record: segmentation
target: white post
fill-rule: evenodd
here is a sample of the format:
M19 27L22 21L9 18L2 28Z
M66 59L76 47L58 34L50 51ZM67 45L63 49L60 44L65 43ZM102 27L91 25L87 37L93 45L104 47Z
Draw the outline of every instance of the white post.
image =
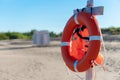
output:
M94 77L94 73L93 68L90 68L90 69L86 71L86 80L95 80L93 79Z
M94 80L94 76L95 76L93 68L91 68L87 70L86 73L86 80ZM94 5L94 0L87 0L87 7L93 7Z

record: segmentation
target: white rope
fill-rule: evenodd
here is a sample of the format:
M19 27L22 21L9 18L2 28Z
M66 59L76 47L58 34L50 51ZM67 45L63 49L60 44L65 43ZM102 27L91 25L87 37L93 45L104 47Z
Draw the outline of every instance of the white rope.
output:
M92 80L96 80L96 66L94 60L91 61L93 67L92 78Z
M77 74L74 74L81 80L83 80L85 79Z
M103 49L104 61L102 66L105 66L106 62L106 56L107 52L104 41L103 36L101 31L100 29L101 37L102 45Z
M79 80L86 80L84 79L86 78L82 77L75 72L70 71L70 69L68 69L68 68L65 64L64 62L65 69L66 71L68 76L72 76L75 75ZM72 79L70 78L67 80L73 80L73 77ZM72 74L73 74L73 75L72 75Z

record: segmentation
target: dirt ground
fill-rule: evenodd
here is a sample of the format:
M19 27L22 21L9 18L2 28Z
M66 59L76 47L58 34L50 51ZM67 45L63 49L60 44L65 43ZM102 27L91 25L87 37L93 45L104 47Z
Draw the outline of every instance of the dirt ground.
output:
M85 80L85 72L83 73L75 73L69 70L65 65L61 55L60 45L60 41L52 41L50 45L51 46L41 47L36 47L32 45L31 41L14 40L12 41L0 41L0 80ZM95 80L120 80L120 46L120 42L116 41L111 41L113 42L105 42L107 52L105 56L106 62L105 64L106 70L105 73L102 68L98 67L97 68L97 79ZM104 53L104 51L101 51L101 53ZM80 75L81 79L79 77Z

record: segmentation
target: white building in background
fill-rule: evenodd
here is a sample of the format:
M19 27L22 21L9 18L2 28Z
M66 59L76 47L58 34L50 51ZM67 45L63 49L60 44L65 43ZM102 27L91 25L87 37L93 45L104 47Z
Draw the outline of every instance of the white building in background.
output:
M35 31L33 37L33 44L39 46L45 46L49 45L50 41L50 36L48 31L46 30L42 30L44 31Z

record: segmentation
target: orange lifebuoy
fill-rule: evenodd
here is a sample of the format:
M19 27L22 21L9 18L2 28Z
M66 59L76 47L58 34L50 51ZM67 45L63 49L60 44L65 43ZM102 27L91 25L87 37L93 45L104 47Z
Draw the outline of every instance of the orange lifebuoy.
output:
M64 61L70 70L71 69L72 71L76 71L81 72L85 71L91 67L92 65L91 60L95 60L97 57L100 50L101 40L101 35L98 25L96 18L90 14L85 12L80 12L76 14L71 17L67 23L65 27L62 35L61 44L61 48L62 56L64 60ZM79 60L75 60L75 59L71 57L69 53L71 52L69 50L70 46L70 42L71 36L76 26L77 25L79 24L80 25L85 25L87 27L89 35L89 40L90 38L88 50L86 54L83 58L84 59Z

